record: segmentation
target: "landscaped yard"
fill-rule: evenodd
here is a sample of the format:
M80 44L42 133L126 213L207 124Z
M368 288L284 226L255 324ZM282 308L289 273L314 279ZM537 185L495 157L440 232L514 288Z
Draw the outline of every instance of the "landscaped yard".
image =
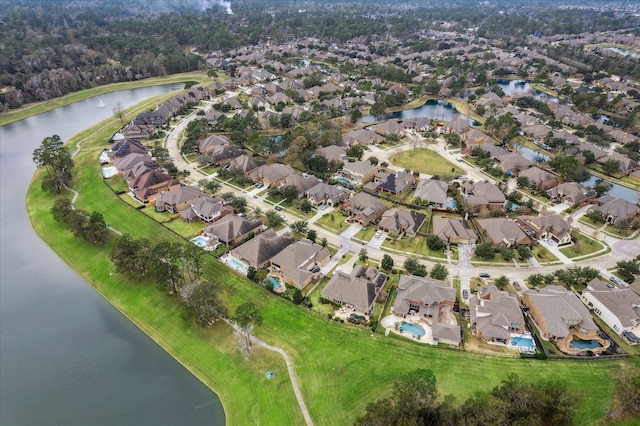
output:
M544 247L540 245L535 245L531 250L534 258L540 263L549 262L553 262L558 260L551 252Z
M430 175L460 175L464 172L454 164L445 159L434 151L423 148L418 148L414 150L412 149L393 155L390 159L390 162L395 165Z
M595 252L603 249L604 245L600 242L589 237L582 233L578 232L574 230L571 234L574 241L573 245L560 249L561 253L562 253L569 258L588 255Z
M374 226L368 226L362 228L353 236L357 239L358 239L366 241L370 241L373 237L378 229ZM366 228L366 230L363 229Z
M316 222L331 229L337 233L341 233L351 225L350 223L346 222L345 217L339 212L332 212L324 215Z
M389 237L383 242L382 246L391 249L414 254L420 256L433 257L443 259L447 258L446 254L442 251L433 251L428 249L426 242L426 237L418 236L414 237L404 236L403 238L397 239Z

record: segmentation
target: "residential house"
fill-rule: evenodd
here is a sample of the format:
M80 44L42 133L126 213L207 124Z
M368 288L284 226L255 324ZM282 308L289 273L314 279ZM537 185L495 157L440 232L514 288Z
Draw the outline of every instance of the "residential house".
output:
M542 190L547 190L556 186L557 184L557 179L550 173L536 166L534 166L519 172L518 176L527 178L530 186L537 189Z
M525 321L521 310L517 298L507 292L498 290L494 284L490 284L481 289L479 294L471 296L469 300L470 322L471 326L474 330L476 336L487 342L511 345L511 334L523 334L525 330Z
M471 126L469 122L461 115L456 115L453 119L442 128L442 132L447 133L453 133L462 134Z
M242 262L257 269L264 268L272 258L286 247L294 243L296 239L288 233L281 235L272 230L268 230L230 251L230 255Z
M566 182L548 190L547 193L552 200L566 202L571 205L577 204L582 205L586 204L597 196L597 194L591 187L575 182Z
M479 182L475 183L465 182L462 187L463 193L466 196L465 201L470 209L476 209L483 206L488 207L493 210L499 210L503 208L506 201L506 197L496 185L490 182Z
M399 172L390 172L392 173L380 172L376 173L374 180L374 184L376 184L376 190L383 193L387 193L396 196L402 196L415 186L416 180L412 173L401 171Z
M600 205L594 205L589 208L589 210L600 211L606 216L606 221L612 224L615 224L617 220L621 219L628 220L633 220L640 212L640 207L624 199L618 198L614 198L609 201Z
M433 216L432 218L433 234L449 244L459 244L457 243L467 244L476 243L478 239L478 236L474 230L468 227L466 220L459 218L450 218L439 216Z
M213 135L199 141L198 144L198 150L201 154L205 155L209 155L213 151L221 147L230 145L230 142L225 136Z
M140 153L132 153L120 158L119 158L114 161L114 165L119 173L125 174L129 171L133 169L140 164L143 164L147 169L152 170L156 169L160 166L154 161L148 155Z
M396 136L400 138L405 134L404 130L402 126L395 120L388 120L374 127L373 131L383 137L392 136Z
M124 157L132 153L140 154L144 155L147 154L147 148L141 143L137 140L133 139L122 139L115 142L111 145L110 150L107 154L109 161L113 162L117 159Z
M452 313L456 298L456 290L448 285L444 282L412 275L400 275L396 297L392 311L394 315L405 318L408 316L414 315L431 324L437 323L441 317Z
M306 190L305 195L310 202L315 206L326 205L334 206L348 199L351 195L351 191L339 185L332 185L322 182L318 182L316 185Z
M330 301L353 308L357 311L365 313L370 313L373 309L376 298L378 294L387 280L388 276L374 268L370 268L363 266L357 266L350 274L340 271L335 273L321 292L321 297Z
M346 163L348 159L346 152L346 150L342 147L334 145L330 145L325 147L319 147L316 151L318 154L326 158L329 162L333 162Z
M510 152L504 148L488 141L487 143L481 143L477 145L467 145L462 152L468 155L472 155L479 150L481 150L489 154L490 157L494 158L505 155L510 154Z
M247 154L243 154L233 159L228 163L230 168L238 169L245 173L249 172L263 165L264 163L255 159L255 158Z
M484 235L486 242L491 243L493 247L506 247L522 245L530 246L532 241L530 237L521 229L515 221L505 218L491 218L487 219L477 219L476 224L479 231Z
M550 215L533 216L523 215L517 218L516 222L527 235L533 239L550 239L554 241L559 245L569 244L571 241L571 225L566 221L562 215L558 214L548 214Z
M306 192L309 189L317 185L320 181L315 176L309 175L304 176L297 173L292 173L285 177L282 181L282 187L289 186L295 186L298 192L298 197L302 197Z
M414 130L419 132L423 132L430 131L432 128L430 124L429 119L425 117L416 117L414 118L407 118L402 120L401 125L405 130Z
M241 156L246 155L246 152L239 147L235 145L227 145L225 146L220 146L214 149L208 151L207 155L209 158L212 164L220 166L228 164L235 159Z
M267 186L269 185L274 186L279 186L286 177L294 173L294 169L290 165L277 164L269 164L260 166L257 168L248 172L247 176L253 180L257 184L261 183Z
M581 339L587 340L595 338L599 330L586 307L580 301L576 295L557 285L549 285L537 291L529 290L523 294L522 301L529 309L529 313L544 339L552 340L560 344L566 339L571 340L572 336L576 336Z
M418 198L423 201L426 201L438 208L444 208L447 201L447 194L448 186L447 182L433 179L426 179L419 182L416 187L414 195L414 199Z
M343 135L343 143L348 146L355 145L353 144L367 145L376 144L381 142L384 140L382 136L371 130L365 129L356 129L348 132Z
M260 234L263 225L260 221L253 219L230 214L225 216L216 222L206 227L202 232L204 236L217 239L221 243L229 247L234 247L240 244L253 235Z
M620 165L620 169L619 170L622 175L626 176L638 169L638 163L631 159L626 156L616 152L610 155L601 158L596 161L600 164L604 164L610 160L618 161Z
M181 212L181 216L185 221L190 222L195 219L199 219L206 223L211 223L219 220L224 217L233 213L233 208L223 205L223 200L220 198L215 198L204 196L192 201L189 208Z
M476 128L472 128L462 134L461 137L462 141L467 145L468 153L477 145L489 145L496 146L490 141L494 140L492 138L480 130ZM508 151L504 149L504 153L508 153Z
M319 271L320 267L324 266L329 262L331 255L328 249L312 242L306 239L303 239L292 244L285 248L271 259L269 269L269 275L274 276L278 281L287 285L292 286L301 290L309 284Z
M533 166L532 162L521 155L517 153L511 153L499 156L495 159L498 161L497 167L507 174L517 175L521 171Z
M156 200L155 205L156 211L161 212L179 213L189 208L190 208L192 202L197 199L206 195L200 190L201 189L191 186L181 186L173 190L166 191L160 194Z
M409 210L393 208L384 212L378 224L378 229L389 233L392 235L401 235L406 234L410 236L415 236L426 219L426 215L413 210Z
M157 170L152 170L128 182L129 187L139 201L145 203L154 202L160 193L180 187L180 181L172 177L163 171Z
M615 332L620 335L627 333L632 333L640 340L640 295L630 288L609 287L597 278L587 284L586 288L582 293L582 298L586 305L591 309Z
M352 181L356 184L363 184L372 180L375 176L379 169L378 166L372 164L367 160L362 161L350 162L345 164L340 173L344 176Z
M350 216L350 220L361 223L364 226L368 225L372 222L377 221L387 209L386 205L380 202L374 197L365 193L358 193L352 198L346 201L343 206L344 210L348 212Z

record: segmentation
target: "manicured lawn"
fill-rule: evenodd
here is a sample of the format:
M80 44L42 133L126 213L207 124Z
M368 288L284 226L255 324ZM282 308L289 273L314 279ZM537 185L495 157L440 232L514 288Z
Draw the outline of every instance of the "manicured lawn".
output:
M547 262L553 262L558 260L553 254L541 245L537 245L532 248L532 252L533 256L537 261L542 263Z
M350 226L350 223L346 222L345 217L339 212L332 212L324 215L316 222L320 224L331 229L338 234L342 232Z
M382 246L391 249L414 254L420 256L440 258L441 259L446 259L446 254L441 251L433 251L428 249L426 242L426 237L419 236L413 237L405 236L402 238L397 240L389 237L383 242Z
M435 152L431 150L422 148L418 148L414 150L412 149L394 155L390 158L390 162L395 165L413 170L417 170L423 173L431 175L443 175L447 174L460 175L464 172L454 164L445 159Z
M600 242L589 237L582 233L578 232L574 230L572 233L572 238L575 240L573 245L565 248L561 248L560 250L563 254L569 258L588 255L604 248L604 245Z
M328 282L330 278L325 278L317 288L311 293L307 295L307 296L313 305L312 309L322 315L333 314L334 310L333 305L329 304L324 304L320 303L320 296L322 291Z
M126 181L122 175L116 175L108 179L105 179L105 183L111 187L116 193L125 192L129 191L128 185Z
M373 237L377 229L375 226L368 226L367 225L366 230L362 230L362 229L356 233L354 237L358 239L366 241L370 241Z
M640 369L639 359L599 362L544 361L494 357L435 348L327 320L268 292L229 270L210 256L205 256L204 269L206 278L219 284L230 313L241 303L248 300L254 302L263 315L263 325L255 329L258 336L267 342L284 349L291 357L302 393L316 425L350 424L363 413L369 402L389 395L394 380L400 375L421 367L434 370L440 395L454 395L460 403L478 391L489 391L512 372L527 380L560 379L565 381L579 401L576 424L593 424L603 418L610 405L614 389L614 378ZM116 273L108 258L110 247L97 247L81 242L54 220L49 211L53 203L52 194L41 192L39 179L35 179L29 190L27 204L34 228L44 240L54 248L66 262L136 324L219 395L224 404L228 424L303 424L303 419L292 391L282 358L275 353L259 350L251 361L246 361L237 351L233 334L227 325L220 323L209 329L201 329L185 319L175 298L158 292L154 283L133 283ZM99 166L90 150L76 156L76 176L73 186L81 192L77 207L102 213L109 224L137 238L147 238L155 242L163 240L183 240L134 208L118 201L117 197L101 180ZM276 373L274 380L266 380L264 373L269 368ZM107 125L102 139L114 132ZM343 220L338 212L334 221Z

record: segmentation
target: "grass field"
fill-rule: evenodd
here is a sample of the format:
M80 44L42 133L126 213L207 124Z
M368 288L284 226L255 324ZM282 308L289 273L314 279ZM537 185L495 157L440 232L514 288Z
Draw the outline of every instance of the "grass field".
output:
M614 390L614 378L640 368L639 359L599 362L541 361L487 356L435 348L334 322L268 292L229 270L210 256L205 256L205 277L219 284L230 312L243 301L252 300L262 312L264 323L255 330L258 336L269 343L284 349L292 359L301 391L316 425L350 424L363 413L368 402L390 395L393 382L398 376L417 368L429 368L436 374L440 395L453 394L460 402L479 391L489 391L511 372L526 380L557 379L565 380L579 401L576 424L585 425L597 423L607 412ZM96 247L82 242L52 219L50 209L54 201L52 195L40 191L40 180L36 177L29 188L27 206L35 230L67 263L146 333L219 395L224 405L228 424L259 424L263 425L302 424L303 419L294 396L282 358L272 353L260 349L251 361L247 361L237 352L231 328L221 322L205 331L185 319L175 298L158 292L153 283L132 283L117 274L109 260L110 247ZM78 207L102 213L109 224L137 238L145 237L152 241L181 240L178 236L122 201L102 181L98 164L93 153L81 151L76 158L75 189L79 190ZM92 143L102 144L105 137L113 133L117 123L103 123L94 139L85 141L84 148L91 148ZM266 380L264 372L270 369L276 373L274 380ZM84 132L81 138L94 133L96 129Z
M588 255L595 252L603 249L604 245L600 242L593 239L579 232L572 231L572 236L574 240L574 244L568 247L560 249L563 254L569 258Z
M448 174L459 175L464 174L462 170L432 150L421 148L414 149L416 150L411 149L394 155L390 158L390 162L395 165L430 175L443 175Z

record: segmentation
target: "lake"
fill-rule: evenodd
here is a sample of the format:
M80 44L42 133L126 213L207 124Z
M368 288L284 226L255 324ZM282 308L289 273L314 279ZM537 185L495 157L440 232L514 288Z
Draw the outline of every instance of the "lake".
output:
M424 103L422 106L379 116L366 116L362 118L362 122L375 122L390 119L426 118L434 120L445 121L450 121L457 116L459 116L468 121L474 125L480 124L458 111L453 104L442 100L437 100L431 99Z
M105 94L1 127L0 134L0 343L0 425L225 425L224 410L218 397L98 294L60 259L32 230L27 214L24 198L35 168L31 155L45 137L58 133L65 141L75 134L113 115L112 108L118 101L126 108L152 96L182 88L181 83Z

